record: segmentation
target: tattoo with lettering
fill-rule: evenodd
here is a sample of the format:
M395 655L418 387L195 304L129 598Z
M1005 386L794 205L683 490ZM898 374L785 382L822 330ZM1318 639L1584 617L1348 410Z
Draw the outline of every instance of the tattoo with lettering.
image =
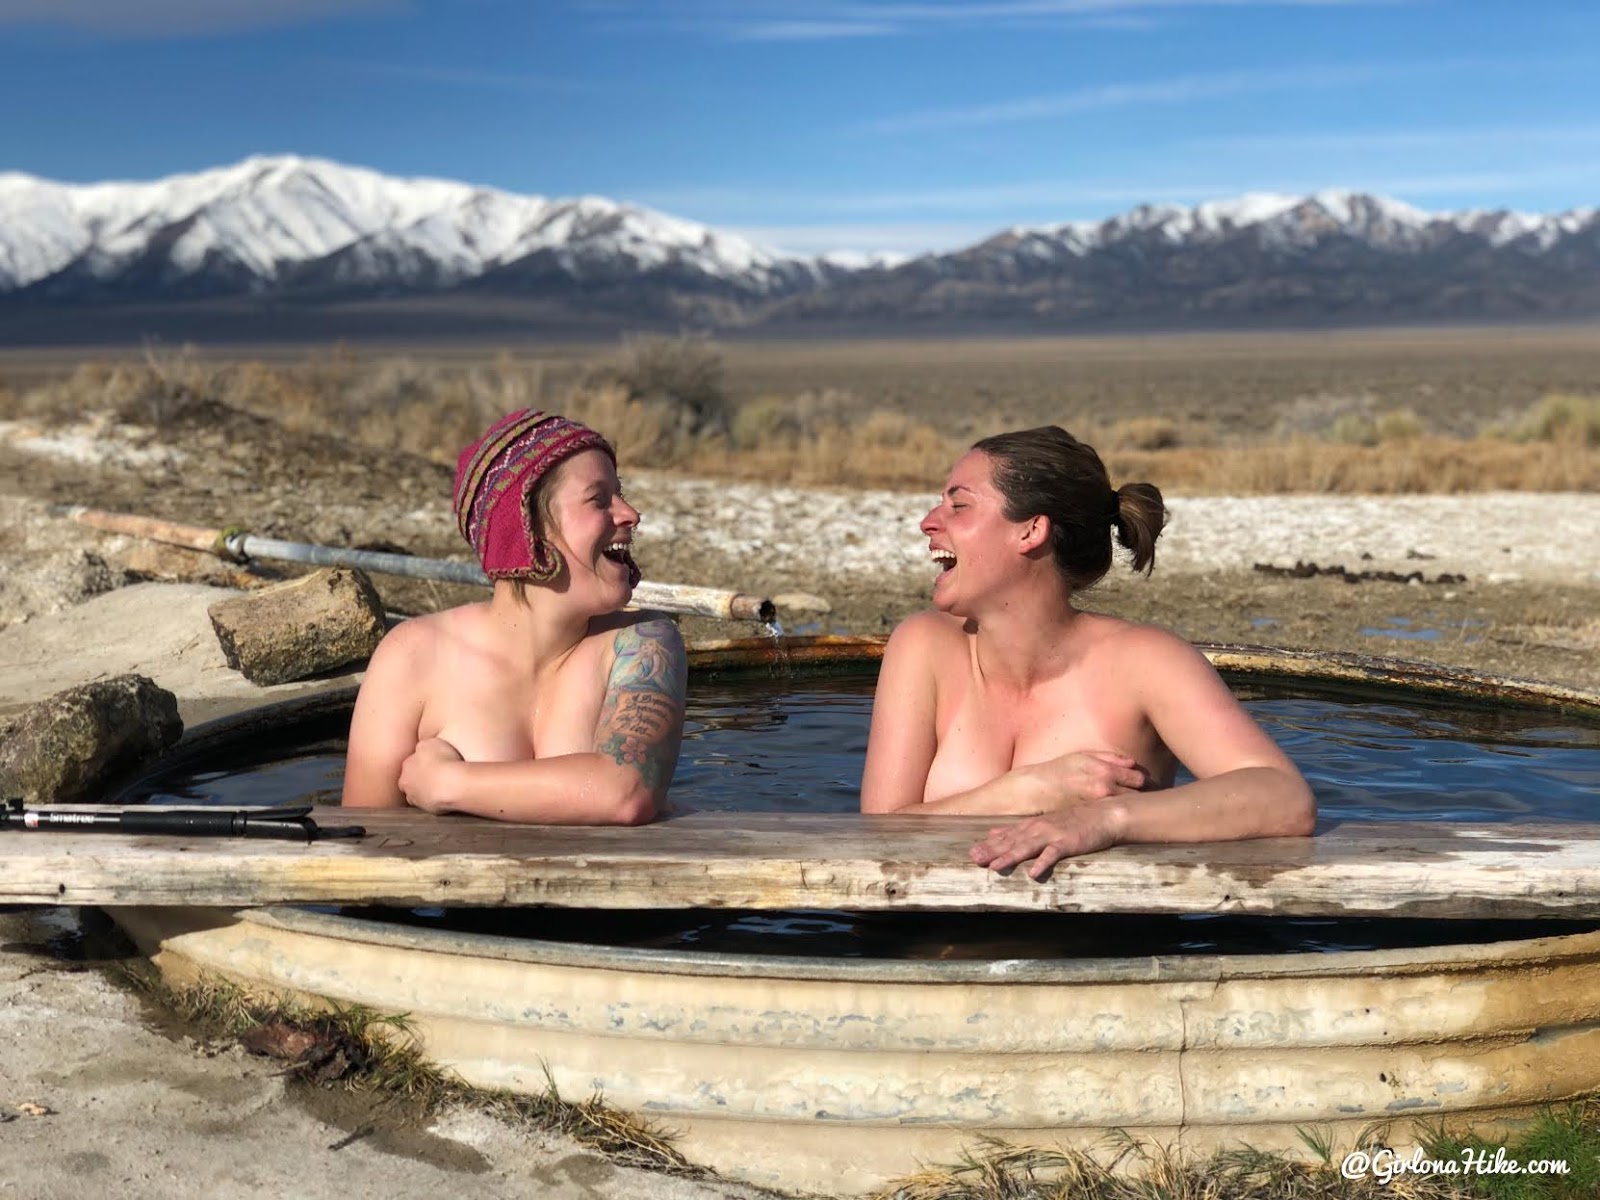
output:
M652 792L663 794L673 775L681 744L686 683L686 656L681 636L674 622L658 616L617 630L613 644L615 656L596 730L596 750L624 766L632 767Z

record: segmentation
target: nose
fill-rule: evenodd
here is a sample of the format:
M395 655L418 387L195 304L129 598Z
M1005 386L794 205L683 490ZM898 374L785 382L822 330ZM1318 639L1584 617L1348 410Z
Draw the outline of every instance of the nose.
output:
M926 535L931 536L942 527L939 518L941 504L936 504L925 516L921 522L919 528Z
M624 498L617 496L613 511L614 523L622 528L631 528L637 526L641 519L639 511Z

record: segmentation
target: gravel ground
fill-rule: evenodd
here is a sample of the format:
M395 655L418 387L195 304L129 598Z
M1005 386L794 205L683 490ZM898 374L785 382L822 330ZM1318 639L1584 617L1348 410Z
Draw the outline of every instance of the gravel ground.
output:
M1169 497L1171 519L1148 580L1117 568L1084 603L1173 628L1194 640L1248 642L1401 656L1600 689L1600 494L1485 493L1444 496ZM49 503L77 503L209 526L238 523L266 535L338 545L381 544L424 555L465 557L449 506L450 470L423 459L307 438L227 409L203 423L156 432L89 419L63 428L0 422L0 625L54 610L127 582L155 578L230 584L249 582L240 571L197 554L89 531L47 516ZM926 603L934 574L917 524L935 497L930 493L765 485L630 471L628 493L644 514L636 551L648 578L766 594L812 593L830 601L830 613L783 613L787 630L881 633ZM429 610L481 595L474 589L378 578L387 605L403 613ZM1416 582L1347 581L1337 573L1285 579L1256 569L1297 564L1422 578ZM690 620L690 635L729 634L728 627Z
M1168 525L1157 547L1161 573L1203 573L1303 560L1360 569L1460 573L1497 583L1533 579L1562 583L1600 583L1600 494L1499 493L1469 495L1381 497L1357 496L1172 497ZM811 563L820 574L874 577L914 574L931 582L926 540L917 527L934 497L921 493L781 487L648 476L630 478L630 493L645 515L639 536L642 558L683 539L704 554L750 564Z

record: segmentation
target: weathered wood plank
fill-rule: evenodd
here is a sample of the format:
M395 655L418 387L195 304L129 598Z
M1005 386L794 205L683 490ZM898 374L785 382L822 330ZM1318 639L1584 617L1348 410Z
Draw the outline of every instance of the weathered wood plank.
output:
M1473 918L1543 916L1600 917L1600 825L1329 823L1316 837L1198 845L1121 847L1064 863L1042 884L1019 874L1003 877L969 864L966 850L993 822L977 818L695 813L642 828L527 827L401 811L350 813L329 809L317 813L324 822L360 821L371 833L362 841L290 842L21 831L0 832L0 903L257 905L284 901L491 906L787 908L1349 915Z

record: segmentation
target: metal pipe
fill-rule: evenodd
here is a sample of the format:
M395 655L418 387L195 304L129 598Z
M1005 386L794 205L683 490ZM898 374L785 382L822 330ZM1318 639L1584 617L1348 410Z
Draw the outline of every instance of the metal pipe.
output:
M52 506L50 513L102 531L136 536L213 554L242 564L256 558L331 566L346 566L385 574L488 587L491 582L476 563L292 542L258 536L239 528L205 529L132 514L120 514L76 506ZM774 621L777 612L770 598L693 585L641 582L634 590L631 606L729 620Z
M239 532L225 537L227 555L242 563L256 559L299 562L325 566L347 566L380 573L454 583L491 587L490 581L477 564L391 553L290 542Z

